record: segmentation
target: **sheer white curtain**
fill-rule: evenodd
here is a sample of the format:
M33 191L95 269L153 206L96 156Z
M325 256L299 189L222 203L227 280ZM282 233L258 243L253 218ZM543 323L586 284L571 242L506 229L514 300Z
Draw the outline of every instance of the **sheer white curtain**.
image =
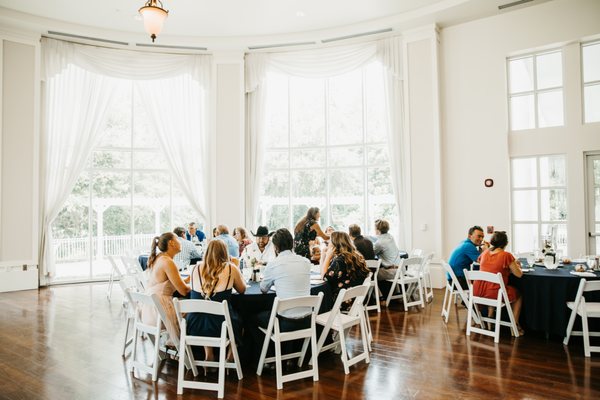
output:
M51 255L51 224L65 202L91 151L99 137L99 126L104 117L107 105L114 91L116 78L140 81L137 88L145 94L143 101L155 114L153 120L172 173L192 206L208 223L210 204L207 187L211 172L209 157L207 111L207 93L210 87L212 55L181 55L148 53L102 48L42 38L42 47L46 88L44 100L45 105L42 167L44 171L40 258L42 280L53 272L54 267Z
M402 129L402 79L400 38L389 38L382 40L347 46L332 47L315 50L283 53L257 53L246 56L247 141L250 151L246 160L246 206L247 224L254 227L258 212L258 199L260 195L262 165L264 160L265 92L266 78L269 71L276 71L292 76L307 78L328 78L350 72L377 60L383 64L386 70L386 103L387 107L390 157L392 161L392 180L399 213L401 234L397 241L402 248L409 248L411 241L410 234L411 230L410 203L405 201L407 195L405 186L407 170L407 150Z
M100 128L110 99L116 86L116 80L84 70L74 65L70 65L52 78L47 80L45 88L45 113L46 121L42 143L42 181L44 186L41 213L41 234L40 253L45 275L54 273L51 223L57 217L87 161L92 149L100 137Z

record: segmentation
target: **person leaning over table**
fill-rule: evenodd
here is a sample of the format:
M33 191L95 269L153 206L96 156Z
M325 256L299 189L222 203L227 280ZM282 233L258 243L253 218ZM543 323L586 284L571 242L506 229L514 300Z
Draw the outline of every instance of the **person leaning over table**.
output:
M175 234L167 231L160 236L152 238L152 242L147 271L149 271L148 285L146 289L146 294L157 294L160 302L165 312L167 319L163 321L169 334L168 345L173 345L173 338L179 338L179 325L173 304L173 296L176 290L181 296L186 296L190 291L190 287L182 279L173 258L180 251L181 247L180 242ZM158 317L155 307L144 306L142 309L142 321L146 324L154 326L156 325ZM159 249L160 253L156 254ZM189 277L185 280L189 281Z
M229 259L227 247L223 241L213 240L208 244L204 259L199 265L194 267L190 273L191 281L191 299L209 300L219 302L227 301L235 339L239 344L241 337L241 323L238 314L231 306L231 299L233 287L239 293L245 293L246 285L239 270ZM221 326L224 320L222 316L200 313L191 313L186 315L187 331L189 335L216 337L220 336ZM205 360L214 360L213 347L205 347Z
M217 233L216 239L223 241L227 245L229 255L232 257L238 258L240 254L239 253L239 246L236 240L229 234L229 228L225 225L218 225L216 229Z
M483 250L485 250L489 247L488 243L484 242L484 234L483 229L479 226L474 226L468 229L468 237L457 246L452 252L448 262L455 274L459 283L463 289L468 289L468 285L464 276L463 269L470 269L470 265L477 260ZM448 273L447 275L448 282L451 279Z
M197 238L198 242L202 243L206 238L205 234L199 229L197 229L197 226L195 222L190 222L188 225L188 230L185 235L186 239L190 241L194 242L194 236Z
M251 266L251 260L255 259L259 265L265 265L271 260L275 259L275 249L270 239L271 235L273 235L266 226L259 226L256 232L251 232L255 238L256 241L247 246L241 256L246 266Z
M375 222L375 228L377 239L373 246L374 253L381 261L381 265L378 276L378 280L386 280L394 278L397 268L399 260L399 250L393 237L389 232L389 224L388 220L378 219Z
M361 234L361 227L355 224L349 225L349 234L352 240L354 245L359 253L361 253L365 260L375 260L375 255L373 247L373 242L365 238Z
M361 285L369 274L369 270L363 256L356 250L347 232L336 231L331 233L331 238L324 261L322 274L323 278L329 285L332 291L334 301L341 289Z
M177 237L181 245L181 251L175 255L173 259L179 270L182 271L186 269L190 264L191 259L198 259L202 257L200 253L196 250L196 246L190 241L185 239L185 229L182 227L177 227L172 231Z
M505 287L512 309L520 336L525 332L519 325L519 318L522 305L522 298L516 287L508 285L509 275L512 273L516 278L521 278L523 274L520 263L511 253L504 250L508 243L508 238L506 232L502 231L495 231L490 241L491 247L487 249L479 256L478 260L480 264L480 271L495 273L501 272ZM474 296L492 299L497 299L498 293L500 286L494 283L483 281L475 281L473 285ZM488 307L488 316L492 317L493 307Z
M315 240L317 236L318 236L325 240L329 240L329 236L322 231L319 224L320 215L320 211L318 207L312 207L307 210L307 214L299 220L294 229L294 252L299 255L304 257L310 260L310 242Z

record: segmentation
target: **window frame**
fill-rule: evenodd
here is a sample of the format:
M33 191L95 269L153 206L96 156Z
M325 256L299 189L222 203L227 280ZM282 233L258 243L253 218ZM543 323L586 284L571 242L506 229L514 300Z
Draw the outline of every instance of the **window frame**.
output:
M599 123L600 119L596 121L587 121L586 112L586 106L585 87L600 86L600 79L587 82L585 81L584 68L584 47L591 46L600 46L600 39L596 40L588 41L580 43L580 49L581 87L581 96L582 104L581 102L582 122L584 124L588 124ZM600 107L600 103L598 106Z

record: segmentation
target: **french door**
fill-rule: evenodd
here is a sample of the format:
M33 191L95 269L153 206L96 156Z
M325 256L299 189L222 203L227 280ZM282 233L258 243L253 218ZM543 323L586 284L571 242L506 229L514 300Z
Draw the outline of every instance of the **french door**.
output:
M586 183L587 203L587 221L588 237L587 254L598 254L600 250L600 154L588 154L586 157L586 173L587 179Z

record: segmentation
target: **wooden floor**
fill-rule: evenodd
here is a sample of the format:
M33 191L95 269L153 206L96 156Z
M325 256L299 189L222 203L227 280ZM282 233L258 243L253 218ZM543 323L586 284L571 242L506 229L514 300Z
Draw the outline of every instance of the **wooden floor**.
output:
M332 353L320 357L320 381L315 383L308 379L285 384L283 390L276 391L274 373L268 370L259 378L252 369L244 369L244 379L239 382L233 373L227 376L225 399L284 399L288 398L335 399L497 399L600 399L600 354L588 359L584 358L581 338L575 338L567 349L558 339L548 340L539 335L529 334L514 340L507 331L503 332L500 344L494 345L493 339L475 334L469 340L465 335L466 310L454 308L447 326L440 317L442 291L435 291L435 301L423 310L404 313L398 303L371 318L375 338L369 366L363 363L351 368L350 375L344 375L341 361ZM124 323L120 292L117 286L110 303L106 298L106 283L59 286L41 290L0 294L0 399L130 399L216 398L216 393L186 389L183 396L176 396L177 363L170 361L165 362L155 384L147 374L135 379L129 371L130 360L121 358L120 352Z

